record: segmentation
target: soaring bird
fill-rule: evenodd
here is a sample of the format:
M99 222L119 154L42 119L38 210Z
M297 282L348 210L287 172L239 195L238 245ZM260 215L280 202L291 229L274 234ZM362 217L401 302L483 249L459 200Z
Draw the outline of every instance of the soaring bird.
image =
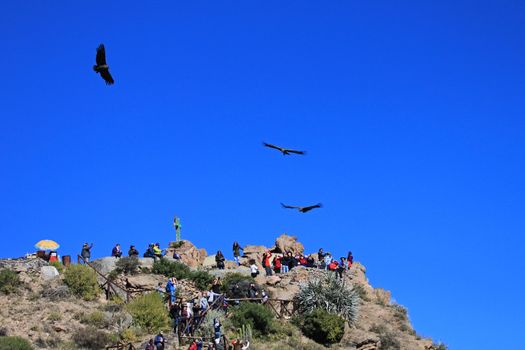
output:
M263 142L263 145L270 148L276 149L283 153L283 155L290 155L290 153L291 153L303 155L306 153L304 151L300 151L291 149L288 149L277 146Z
M302 213L305 213L313 209L322 207L322 205L323 204L319 203L315 205L303 207L295 206L289 206L282 203L281 204L283 208L292 209L296 209Z
M98 73L99 73L106 83L107 85L111 85L114 84L114 80L109 72L109 67L106 62L105 46L101 43L97 49L96 60L96 65L93 66L93 70Z

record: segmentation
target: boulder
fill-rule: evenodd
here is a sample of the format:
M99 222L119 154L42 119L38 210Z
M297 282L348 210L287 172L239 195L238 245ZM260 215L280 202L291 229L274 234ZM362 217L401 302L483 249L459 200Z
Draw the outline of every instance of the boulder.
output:
M92 262L92 265L99 271L103 274L107 274L114 270L116 268L116 264L117 258L115 257L106 257L98 259L97 259Z
M304 247L301 243L297 241L297 237L283 234L277 238L275 243L277 251L281 253L292 252L293 255L298 254L304 254Z
M150 269L152 268L154 263L154 259L152 258L146 257L148 258L139 258L139 267L142 268L146 268Z
M274 286L281 282L281 278L280 277L276 275L274 275L266 277L266 279L265 283L270 286Z
M254 259L256 263L259 267L260 269L262 268L261 263L264 253L269 250L265 246L261 246L249 245L243 248L243 255L240 260L241 264L245 266L249 266L251 261L249 260Z
M203 267L206 268L214 268L216 267L215 254L208 256L204 259L203 263Z
M207 256L207 253L205 249L199 249L188 240L184 240L177 242L170 242L169 246L166 250L166 255L171 258L175 252L181 257L181 261L185 264L190 267L198 267L203 265L204 261Z
M47 280L51 280L59 276L59 273L57 269L53 266L42 266L40 269L42 279Z

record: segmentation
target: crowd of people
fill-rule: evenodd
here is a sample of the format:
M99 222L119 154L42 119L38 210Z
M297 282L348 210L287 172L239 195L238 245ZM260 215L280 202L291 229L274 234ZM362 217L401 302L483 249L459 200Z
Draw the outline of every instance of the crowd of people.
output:
M258 289L255 283L250 283L249 287L242 289L238 283L232 285L228 291L224 291L220 276L214 279L209 291L204 291L197 297L185 302L177 297L177 280L174 276L167 279L166 283L159 282L156 290L166 301L175 334L192 338L189 350L203 350L205 345L209 349L226 349L224 337L221 330L221 325L218 319L213 319L214 337L213 342L207 343L201 338L194 337L196 329L200 326L209 310L218 309L226 311L230 304L238 304L241 299L264 303L268 301L268 295L266 291ZM326 270L335 272L338 278L343 278L343 274L350 269L353 263L353 257L352 252L348 252L347 256L336 259L332 255L321 248L316 254L304 255L300 253L294 254L290 251L284 252L273 252L268 250L264 253L260 262L266 276L271 276L275 274L284 274L299 266ZM159 243L150 243L143 256L157 260L165 256L166 250L161 249ZM161 331L157 336L149 341L145 350L164 350L166 343L166 339ZM93 244L84 243L80 254L86 263L90 261ZM235 263L240 266L243 248L235 241L232 248ZM226 269L226 258L220 250L215 254L216 269ZM251 277L255 278L260 274L258 261L250 258L249 263ZM249 343L239 340L235 340L230 343L230 348L237 350L248 349ZM116 244L111 251L111 257L120 258L124 255L120 244ZM133 244L128 251L128 257L139 257L139 252ZM180 256L175 252L173 258L180 261Z

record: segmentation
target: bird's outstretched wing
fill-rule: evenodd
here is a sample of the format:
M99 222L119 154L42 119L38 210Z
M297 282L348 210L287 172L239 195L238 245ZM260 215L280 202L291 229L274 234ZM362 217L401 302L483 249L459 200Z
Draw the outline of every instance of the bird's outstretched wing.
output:
M100 44L98 48L97 47L96 61L97 65L106 65L106 59L105 48L103 44Z
M319 203L318 204L310 206L300 208L300 211L304 213L305 212L309 211L316 208L321 208L323 204Z
M101 77L103 78L107 85L110 85L114 84L114 80L109 72L109 70L104 70L100 72Z
M295 150L289 149L285 149L286 152L291 153L302 155L303 155L307 152Z
M276 149L282 152L284 151L284 149L280 147L270 144L263 142L263 145L270 148Z
M283 208L292 209L298 209L300 208L296 206L292 206L286 205L282 203L280 203Z

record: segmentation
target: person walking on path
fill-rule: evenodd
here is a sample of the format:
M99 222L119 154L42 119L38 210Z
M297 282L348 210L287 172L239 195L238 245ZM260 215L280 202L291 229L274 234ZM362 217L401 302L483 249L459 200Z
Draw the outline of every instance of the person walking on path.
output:
M88 245L88 243L84 243L84 244L81 251L81 257L83 258L84 262L89 263L89 262L91 255L91 250L93 246L93 243L90 244L92 245Z
M243 249L236 240L233 244L233 248L234 261L238 264L236 265L240 266L240 262L241 250L243 250Z

